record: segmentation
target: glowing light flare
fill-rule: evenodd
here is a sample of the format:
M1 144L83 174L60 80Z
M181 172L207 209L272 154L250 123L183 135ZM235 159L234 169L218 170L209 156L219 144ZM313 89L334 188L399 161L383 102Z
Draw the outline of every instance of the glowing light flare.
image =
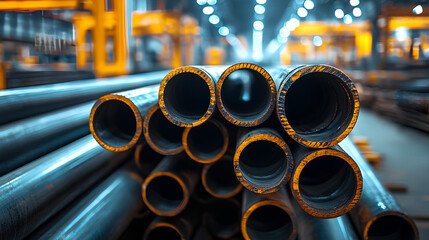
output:
M205 15L209 15L213 13L214 12L214 8L210 6L207 6L203 8L203 12Z
M297 10L297 12L298 16L303 18L307 16L308 14L308 12L305 8L301 7Z
M314 8L314 4L313 1L309 0L306 0L304 3L304 7L309 10L313 9Z
M342 9L336 9L335 12L335 17L339 19L343 18L344 17L344 13Z
M264 29L264 25L263 22L259 21L255 21L253 24L254 29L260 31Z
M362 14L362 12L360 8L358 7L357 7L353 9L353 15L356 17L360 17Z
M210 5L215 5L217 2L217 0L207 0L207 3Z
M352 17L348 14L346 14L343 19L343 22L346 24L351 24L353 20L352 21Z
M207 2L207 0L198 0L196 1L198 5L205 5Z
M259 4L265 4L266 2L266 0L257 0L255 1Z
M254 10L257 14L264 14L265 12L265 7L262 5L255 5Z
M230 33L229 29L225 26L223 26L219 28L218 33L222 36L226 36Z
M219 23L220 22L220 18L216 15L211 15L209 18L209 22L214 25Z
M321 46L323 43L322 38L319 36L314 36L312 40L313 41L313 45L317 47Z
M354 7L360 4L360 1L358 0L350 0L350 5Z
M423 7L421 5L417 5L414 9L413 7L413 13L417 15L418 15L422 13L423 13Z

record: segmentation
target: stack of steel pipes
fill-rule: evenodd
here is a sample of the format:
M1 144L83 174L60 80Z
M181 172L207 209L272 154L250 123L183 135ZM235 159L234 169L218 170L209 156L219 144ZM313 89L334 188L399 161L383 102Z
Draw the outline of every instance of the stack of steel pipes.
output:
M344 73L333 67L324 65L285 66L265 68L247 62L228 66L195 66L181 67L164 74L160 84L102 96L93 105L89 115L89 128L94 140L89 136L58 149L0 178L1 239L19 239L26 236L31 239L280 239L418 239L418 232L415 225L381 184L348 137L357 120L359 109L359 98L354 84ZM37 140L37 145L48 140Z

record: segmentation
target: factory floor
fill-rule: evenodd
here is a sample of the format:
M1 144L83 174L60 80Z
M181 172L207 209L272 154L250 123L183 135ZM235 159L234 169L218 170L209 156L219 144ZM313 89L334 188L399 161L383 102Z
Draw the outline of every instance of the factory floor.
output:
M352 133L355 136L364 136L368 137L371 147L383 157L383 161L376 169L376 173L383 184L400 184L407 186L407 192L401 193L393 193L394 196L407 213L411 215L424 215L429 216L429 134L406 126L401 125L370 110L365 109L361 109L358 121ZM420 239L429 239L429 218L424 221L418 220L416 223L420 233Z

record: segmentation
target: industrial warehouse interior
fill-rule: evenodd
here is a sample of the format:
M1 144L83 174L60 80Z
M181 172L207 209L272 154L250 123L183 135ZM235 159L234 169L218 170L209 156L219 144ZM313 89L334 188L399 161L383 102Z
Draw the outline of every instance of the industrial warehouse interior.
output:
M287 240L408 240L429 239L429 0L401 0L0 0L0 240L28 239L211 240L226 239Z

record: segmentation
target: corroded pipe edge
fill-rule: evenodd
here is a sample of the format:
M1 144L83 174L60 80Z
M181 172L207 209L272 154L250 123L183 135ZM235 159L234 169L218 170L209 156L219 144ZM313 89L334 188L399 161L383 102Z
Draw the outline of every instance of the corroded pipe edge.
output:
M277 93L277 115L283 127L290 137L302 145L313 148L324 148L332 146L340 142L349 135L356 123L359 113L360 105L358 92L354 83L347 75L340 70L334 67L326 65L311 65L297 68L287 75L286 79L282 81L282 82ZM322 142L310 141L305 139L298 135L289 123L284 109L286 95L288 90L294 82L301 77L313 72L322 72L334 75L335 76L346 84L346 85L353 96L354 106L352 120L347 124L347 128L336 138L328 141Z
M180 127L194 127L200 125L209 119L215 110L216 100L215 85L211 75L204 70L196 67L186 66L188 67L180 67L173 70L165 76L160 85L159 92L159 106L165 117L171 122L176 125ZM209 88L210 94L210 101L209 106L207 110L203 116L199 119L190 123L184 121L178 117L173 114L170 114L165 104L165 98L164 94L165 88L168 83L173 77L183 73L192 73L197 75L203 79L206 83Z
M234 65L233 65L228 68L223 72L216 85L216 93L217 105L223 117L228 121L235 125L243 127L251 127L259 125L263 123L271 114L275 107L276 101L277 90L274 82L270 74L263 68L257 65L249 63L239 63ZM260 118L249 121L241 121L229 114L223 104L221 96L222 88L224 82L227 77L233 72L241 69L250 69L256 71L264 77L268 83L270 87L271 92L270 97L271 99L269 108L265 109L262 116Z
M159 109L159 104L157 103L149 109L144 118L143 125L143 133L147 143L152 149L160 154L167 155L175 155L183 151L184 150L183 145L179 147L172 149L167 149L156 145L152 140L149 133L149 123L153 114Z
M113 94L109 94L103 96L97 100L93 107L92 107L89 119L89 125L90 131L93 136L98 143L104 148L110 151L115 152L119 152L126 151L134 147L139 140L142 134L143 126L143 121L140 112L133 102L127 98L121 95ZM128 105L132 109L136 122L136 131L131 141L124 146L120 147L113 147L108 145L101 140L97 135L94 128L94 116L99 107L105 102L109 101L112 100L117 100L122 102Z
M172 229L176 231L180 236L182 240L185 240L185 238L183 234L177 227L170 223L166 222L156 222L158 223L151 224L146 230L144 234L143 239L147 239L147 238L150 233L151 232L157 228L162 227L167 227Z
M206 191L213 196L217 198L226 199L234 196L240 192L242 188L242 184L238 183L236 188L234 190L227 194L217 194L216 192L212 191L210 187L208 186L206 177L209 170L216 162L210 164L208 164L204 166L202 171L202 175L201 180L202 178L202 183ZM225 156L225 157L219 160L218 162L223 161L231 161L232 163L232 158L228 156Z
M359 167L356 163L350 156L343 152L337 150L331 149L321 149L313 152L307 155L301 160L299 164L295 169L292 178L290 186L294 197L303 210L309 214L315 217L322 218L334 218L342 215L350 211L356 204L360 198L362 191L363 184L362 175ZM309 162L321 156L333 156L338 157L342 159L347 162L352 169L355 175L357 184L355 192L353 198L348 200L340 207L335 209L329 210L318 209L310 206L304 201L301 195L299 188L299 181L300 175L302 171Z
M253 192L261 194L266 194L275 192L279 190L288 182L291 177L293 165L293 159L289 148L285 141L274 135L269 133L259 133L261 134L256 134L244 139L239 145L234 155L233 164L235 173L240 183L247 189ZM244 177L241 171L239 164L239 159L242 152L249 144L261 140L269 141L274 143L281 147L286 157L285 161L287 165L286 170L283 176L279 182L269 187L262 188L254 184Z
M175 216L182 212L183 210L186 206L189 200L190 194L190 192L188 188L184 182L179 177L174 174L170 172L155 172L147 177L143 183L142 188L142 196L144 201L146 205L151 211L160 216ZM173 179L179 183L182 189L184 198L179 207L171 211L161 211L157 209L151 205L147 198L146 191L149 184L153 179L161 176L165 176L173 178Z
M221 151L213 158L209 159L203 159L199 158L193 154L189 147L188 142L188 136L190 132L190 131L195 130L191 127L187 127L183 132L182 139L182 145L185 151L190 158L197 162L204 164L209 164L218 161L226 152L228 148L229 144L229 136L227 128L221 123L218 121L210 118L209 122L213 123L222 133L224 140L224 146L223 146ZM209 137L211 136L206 136Z
M368 233L371 226L374 221L382 217L387 216L396 216L400 217L409 223L412 228L414 233L415 233L415 240L419 239L419 234L416 226L413 220L406 214L402 212L394 210L387 210L389 211L382 212L376 215L368 221L366 225L365 226L363 233L364 237L364 240L368 240Z

